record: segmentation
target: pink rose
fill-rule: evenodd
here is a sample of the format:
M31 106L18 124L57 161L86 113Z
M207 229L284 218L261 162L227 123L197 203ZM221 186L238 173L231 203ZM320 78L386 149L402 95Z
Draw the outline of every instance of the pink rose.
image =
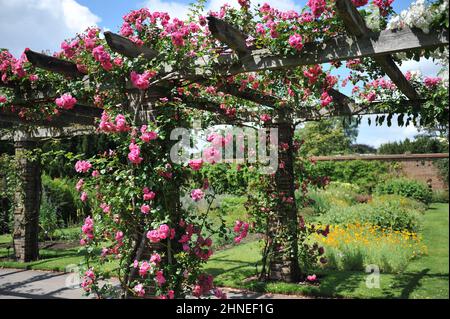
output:
M150 212L151 209L149 205L145 204L141 206L141 212L146 215Z
M201 159L194 159L189 161L189 166L195 171L197 171L201 169L203 164L203 160Z
M63 109L68 110L73 109L73 108L77 102L76 98L72 97L69 93L66 93L61 96L61 97L56 99L55 102L58 107Z
M92 167L92 165L87 161L77 161L76 165L75 163L75 168L76 172L81 173L85 173L89 171Z
M204 196L204 192L200 189L195 189L191 191L191 198L196 202L200 201Z

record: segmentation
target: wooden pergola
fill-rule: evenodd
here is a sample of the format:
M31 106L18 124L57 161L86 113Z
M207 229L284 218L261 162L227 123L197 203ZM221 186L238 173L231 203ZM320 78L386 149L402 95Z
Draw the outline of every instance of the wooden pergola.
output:
M373 32L366 25L363 18L350 0L336 0L336 10L346 27L348 33L323 42L305 44L301 52L290 56L273 55L268 49L252 49L246 45L247 36L236 27L214 17L208 17L209 29L214 37L233 52L221 55L216 69L225 77L242 73L272 70L288 70L299 66L368 57L372 58L406 97L393 113L419 112L423 100L393 61L392 54L420 49L438 48L449 44L448 30L438 30L427 34L417 29L388 30ZM77 105L73 110L61 111L61 115L50 121L26 121L13 112L0 111L0 127L16 130L6 137L14 140L22 179L21 187L16 198L14 240L16 257L23 262L38 258L37 239L39 204L40 171L37 162L32 162L23 156L24 151L35 148L38 141L43 138L92 133L97 119L102 114L102 109L87 105ZM296 123L290 115L294 113L298 121L310 121L332 116L348 116L381 113L385 113L380 102L357 104L351 98L332 88L328 93L334 98L334 110L298 111L295 104L278 109L279 97L248 88L243 89L233 84L224 84L217 89L234 97L272 108L277 115L274 123L279 129L279 142L292 146ZM205 57L195 62L198 67L193 70L175 70L169 65L163 66L156 77L160 80L145 92L145 101L132 97L141 94L135 89L129 88L129 107L140 111L139 121L143 123L149 120L148 114L152 112L152 105L160 98L169 96L175 82L187 82L205 85L209 83L208 74L202 67ZM79 71L74 63L28 50L25 55L34 66L75 79L82 79L86 75ZM112 32L105 32L105 38L111 50L131 59L142 56L149 61L159 56L157 51L145 46L138 46L130 40ZM294 155L291 146L287 152L279 152L279 160L285 162L285 168L277 171L275 178L278 191L294 199ZM295 281L301 276L297 258L279 256L270 261L269 278L287 281ZM185 96L182 101L187 107L212 112L226 123L251 122L255 120L244 113L241 117L232 121L223 112L217 104L209 100ZM293 248L297 241L297 208L295 204L281 207L272 225L285 225L284 231L290 233ZM53 99L46 93L41 93L40 99ZM35 101L24 98L24 105ZM280 231L274 227L273 234Z

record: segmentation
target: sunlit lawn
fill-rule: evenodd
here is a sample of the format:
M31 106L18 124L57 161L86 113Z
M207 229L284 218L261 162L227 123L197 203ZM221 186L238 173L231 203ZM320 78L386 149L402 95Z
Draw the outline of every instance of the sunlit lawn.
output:
M255 241L249 242L224 250L217 252L205 267L206 271L216 276L215 281L217 285L238 288L243 288L261 292L266 292L292 294L303 294L330 297L359 298L448 298L449 268L448 244L449 236L449 226L448 222L449 210L448 204L435 204L426 212L423 235L425 243L428 247L428 255L412 261L404 272L400 274L381 274L380 289L370 289L366 287L367 274L362 272L348 271L323 271L319 273L321 280L320 286L313 286L271 282L273 283L265 283L252 279L260 268L260 244ZM40 260L28 263L0 260L0 267L34 269L60 271L66 271L82 262L84 258L78 247L63 249L40 249ZM108 262L103 268L110 271L114 274L114 270L117 266L117 262ZM8 235L1 235L0 244L10 243L12 238ZM8 252L6 246L0 247L0 257L6 256ZM62 231L68 235L75 230Z
M321 281L320 287L295 284L279 283L265 283L246 279L255 275L260 255L260 248L258 242L253 242L234 247L224 251L219 252L210 260L205 269L212 274L216 275L215 281L217 285L239 288L243 288L263 292L315 295L319 296L353 298L448 298L449 270L448 240L449 228L448 220L449 204L433 204L426 214L423 234L425 243L428 247L428 256L419 258L411 262L402 274L381 274L380 283L380 288L370 289L366 287L367 274L362 272L348 271L324 271L320 273Z

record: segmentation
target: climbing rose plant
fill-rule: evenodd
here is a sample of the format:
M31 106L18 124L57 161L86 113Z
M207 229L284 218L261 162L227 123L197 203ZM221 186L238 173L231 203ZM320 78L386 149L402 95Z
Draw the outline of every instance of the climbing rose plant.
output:
M278 10L268 3L252 7L250 1L239 1L239 8L233 8L226 4L216 12L204 12L205 1L199 1L191 7L189 18L181 20L163 12L152 12L146 8L130 12L124 16L120 34L140 47L149 47L159 53L154 59L125 57L111 50L97 27L92 27L61 44L61 50L53 56L75 63L78 71L86 76L74 79L33 67L24 54L17 59L4 49L0 53L0 108L28 120L57 119L60 114L74 109L78 103L92 105L102 109L103 113L98 123L98 134L107 134L116 146L88 159L79 156L74 168L81 177L77 185L81 201L93 204L92 215L85 219L80 242L86 252L86 265L82 286L86 292L103 296L112 295L113 289L107 284L101 284L109 275L100 266L116 259L123 296L174 298L191 294L197 297L213 293L218 297L226 297L220 290L214 289L212 276L202 273L202 265L213 255L211 233L217 232L221 236L232 235L238 244L251 230L266 233L268 218L284 207L294 204L295 199L279 193L274 186L273 176L262 176L248 202L253 213L251 221L237 221L232 229L213 230L207 214L199 216L181 206L179 199L184 195L194 202L204 200L212 202L215 192L209 181L199 179L202 170L216 163L220 157L212 138L204 159L182 164L171 163L170 151L174 143L169 136L175 127L189 127L192 118L201 118L205 124L254 122L256 126L276 124L280 110L294 121L305 111L334 110L335 104L330 89L352 84L352 98L363 103L378 101L389 115L396 100L404 97L392 82L386 79L370 58L331 62L329 66L313 65L292 68L288 72L276 71L254 72L224 77L219 61L224 54L236 62L238 58L212 36L208 26L207 16L219 18L241 28L247 36L247 47L254 49L264 48L273 53L287 56L302 52L306 43L327 40L346 32L343 23L336 14L333 0L309 0L302 12ZM424 29L448 27L447 0L432 2L430 13L418 9L424 3L419 1L410 9L417 13L402 13L398 19L392 8L392 0L352 1L367 19L376 14L379 20L391 28L414 26ZM410 72L407 77L427 101L426 108L409 112L403 122L420 120L423 125L435 121L448 124L448 82L440 78L424 78ZM239 92L249 88L276 97L278 102L271 107L244 101L222 91L229 85L237 87ZM316 245L307 246L308 237L315 231L306 228L300 218L299 237L299 250L306 263L314 263L321 259L322 249ZM153 118L143 123L140 119L138 106L149 99L146 92L165 80L171 89L152 101ZM198 68L196 59L203 59L202 70L208 77L195 84L187 79L174 79L174 75ZM304 196L309 183L326 183L299 175L297 188ZM206 100L218 106L208 114L197 110L195 100ZM283 238L272 238L267 235L265 257L278 252L269 249L272 240L283 242ZM421 50L409 54L408 58L440 53L433 50ZM350 74L344 79L335 72L345 67ZM413 16L423 16L425 22L413 22ZM283 151L299 145L280 145ZM390 120L389 116L378 121Z

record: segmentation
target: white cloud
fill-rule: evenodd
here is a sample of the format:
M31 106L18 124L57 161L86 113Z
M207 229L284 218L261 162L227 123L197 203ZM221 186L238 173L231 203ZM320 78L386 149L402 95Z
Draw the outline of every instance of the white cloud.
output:
M300 6L299 1L287 0L279 0L275 1L265 0L258 0L254 1L251 1L252 6L259 4L261 5L267 2L273 7L277 9L282 11L295 10L300 11L302 7ZM234 7L239 8L238 0L231 0L227 1L219 0L211 0L208 4L208 9L216 11L220 9L221 5L222 7L224 3L227 3Z
M400 67L401 71L404 73L408 71L415 71L420 70L423 76L436 76L439 71L440 71L441 67L440 65L434 62L431 58L429 60L423 57L418 61L412 60L404 61Z
M177 18L181 19L186 18L189 10L189 4L174 1L152 0L148 0L145 2L145 6L150 9L151 13L156 11L161 12L167 12L171 18Z
M152 11L156 11L167 12L172 18L176 17L181 19L182 18L186 18L188 13L189 8L189 4L176 1L148 0L143 4ZM297 1L291 0L279 0L275 1L265 0L255 0L251 2L252 6L259 4L263 4L266 2L270 3L273 7L282 11L293 10L300 11L302 7ZM240 7L237 0L230 0L226 1L222 0L209 0L205 7L205 13L211 10L214 11L218 11L226 2L233 7L238 8Z
M75 0L0 0L0 48L7 48L16 56L21 54L26 46L36 51L47 50L54 51L59 49L60 44L64 39L72 37L78 32L84 31L87 27L96 25L100 22L100 18L94 14L86 7L81 5Z
M392 124L390 128L385 124L378 126L375 125L375 121L376 115L367 115L363 117L361 124L359 128L359 134L357 138L357 143L366 144L371 146L378 147L382 144L389 142L397 141L401 141L407 138L411 139L420 133L419 132L418 128L411 123L407 126L403 126L401 127L397 125L397 115L393 115ZM370 126L368 123L368 118L371 118L372 123Z

